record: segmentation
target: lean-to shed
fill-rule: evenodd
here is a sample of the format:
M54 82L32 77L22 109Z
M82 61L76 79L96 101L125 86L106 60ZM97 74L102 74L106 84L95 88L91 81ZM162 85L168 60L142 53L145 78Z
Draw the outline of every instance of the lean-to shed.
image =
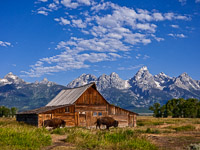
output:
M55 118L60 118L66 121L66 126L74 127L72 126L91 127L95 126L96 119L103 116L109 116L119 121L119 127L123 127L127 126L134 127L136 126L136 117L138 114L108 103L104 98L98 91L94 82L80 87L69 89L64 89L44 107L24 112L18 113L17 116L17 121L20 121L40 127L43 125L44 120Z

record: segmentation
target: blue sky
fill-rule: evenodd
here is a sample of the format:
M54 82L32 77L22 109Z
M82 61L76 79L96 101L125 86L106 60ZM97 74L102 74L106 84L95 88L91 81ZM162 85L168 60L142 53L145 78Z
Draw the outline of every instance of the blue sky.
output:
M138 69L145 65L153 75L163 72L170 76L177 76L186 71L193 79L200 80L200 50L199 46L200 38L200 0L154 0L150 2L149 0L125 0L121 1L117 0L109 1L77 0L5 0L0 2L0 76L1 78L9 72L12 72L27 81L32 82L36 80L40 80L46 77L52 81L65 85L83 73L89 73L98 76L104 73L109 74L116 71L122 79L128 79L134 76Z

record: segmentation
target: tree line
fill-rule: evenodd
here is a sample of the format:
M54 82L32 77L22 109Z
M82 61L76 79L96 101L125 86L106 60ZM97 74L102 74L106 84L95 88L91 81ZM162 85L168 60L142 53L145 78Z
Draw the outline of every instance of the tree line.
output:
M180 99L173 99L169 100L166 104L162 106L158 103L154 103L154 105L149 107L149 110L153 111L153 116L156 117L166 117L170 116L174 118L200 118L200 101L198 99L190 98L186 100L182 98L178 98Z
M4 106L0 106L0 117L14 117L15 116L17 112L17 108L14 107L8 108Z

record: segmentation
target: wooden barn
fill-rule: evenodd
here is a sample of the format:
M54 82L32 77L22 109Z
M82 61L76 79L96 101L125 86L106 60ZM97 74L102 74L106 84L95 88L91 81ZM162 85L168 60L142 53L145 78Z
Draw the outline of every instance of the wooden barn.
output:
M55 118L60 118L66 121L66 126L71 127L77 126L86 127L95 127L95 123L98 117L107 116L113 117L115 120L119 121L119 127L123 127L127 126L134 127L136 126L136 116L139 114L124 109L113 105L108 103L104 98L97 90L95 83L91 83L80 87L69 89L64 89L53 99L44 107L24 112L18 113L16 117L18 121L22 121L26 123L40 127L43 125L44 120Z

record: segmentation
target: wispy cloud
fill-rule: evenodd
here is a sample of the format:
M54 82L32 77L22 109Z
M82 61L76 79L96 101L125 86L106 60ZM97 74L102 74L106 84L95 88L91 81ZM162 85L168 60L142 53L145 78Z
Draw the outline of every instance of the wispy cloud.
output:
M183 5L185 5L187 1L188 0L177 0Z
M172 28L179 28L179 25L171 25Z
M48 14L48 12L43 10L40 10L36 13L41 14L47 16Z
M171 33L167 35L170 35L168 36L181 38L186 38L187 36L183 34L173 34Z
M140 65L136 65L127 67L119 67L118 70L134 70L142 67L143 66L145 65L143 64L138 64Z
M171 12L162 13L155 10L150 11L142 9L135 9L117 5L111 2L106 2L102 1L98 3L92 0L65 0L57 1L55 0L49 4L45 3L47 7L41 7L37 9L37 13L46 15L62 8L69 10L64 15L53 19L65 27L70 31L75 31L73 37L59 42L56 47L57 50L62 50L61 53L51 57L42 58L33 65L29 71L23 71L24 74L31 77L38 77L50 73L75 69L88 68L94 63L105 61L114 61L123 58L126 52L134 50L134 47L141 45L147 45L155 41L159 42L164 40L164 38L158 37L156 34L159 22L176 20L187 21L191 19L187 16L178 14ZM141 56L137 55L136 58L149 59L148 55ZM142 66L133 66L129 68L130 70ZM75 15L73 14L75 8L79 12ZM176 37L183 37L184 35L175 34ZM78 7L86 7L87 11L84 9L78 9Z
M200 0L195 0L196 3L200 3Z
M62 17L58 18L54 18L54 20L58 22L62 25L65 25L70 24L70 21Z
M47 2L49 0L37 0L40 2Z
M10 42L0 41L0 46L6 47L11 46L11 43Z

